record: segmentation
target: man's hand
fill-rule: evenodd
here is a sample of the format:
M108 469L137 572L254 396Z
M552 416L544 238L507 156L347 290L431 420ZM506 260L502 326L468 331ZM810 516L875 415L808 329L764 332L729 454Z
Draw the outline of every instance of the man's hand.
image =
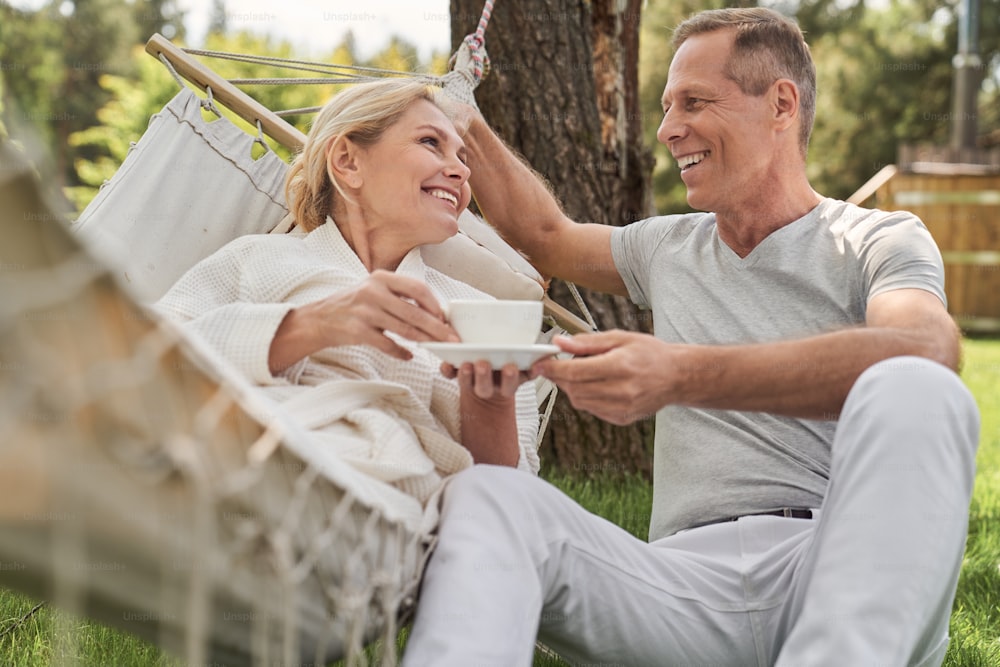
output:
M653 416L661 408L674 401L673 395L683 370L680 360L682 356L681 346L671 345L646 334L615 330L610 332L577 335L571 338L557 336L553 341L564 351L576 356L572 359L548 359L535 363L531 374L543 376L553 381L566 393L574 407L585 410L608 422L623 425Z
M476 107L461 101L449 93L447 89L439 89L434 92L435 103L452 122L459 136L465 138L473 121L481 117L480 110Z

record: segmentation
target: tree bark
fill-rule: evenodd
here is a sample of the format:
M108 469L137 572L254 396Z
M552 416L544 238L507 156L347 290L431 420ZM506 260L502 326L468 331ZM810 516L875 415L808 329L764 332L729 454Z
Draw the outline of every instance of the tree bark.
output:
M492 69L476 92L478 102L489 124L548 181L570 217L579 222L623 225L651 215L650 177L653 157L642 145L637 66L641 0L499 0L486 31L486 45ZM645 419L626 427L616 427L574 409L561 395L542 445L543 460L565 469L604 474L611 472L651 474L653 418ZM649 314L637 310L627 299L581 290L584 300L601 331L618 328L651 332ZM452 43L456 46L475 29L482 9L482 0L451 0ZM549 292L554 299L575 312L577 308L564 284L555 281ZM524 224L532 224L530 211L524 211Z

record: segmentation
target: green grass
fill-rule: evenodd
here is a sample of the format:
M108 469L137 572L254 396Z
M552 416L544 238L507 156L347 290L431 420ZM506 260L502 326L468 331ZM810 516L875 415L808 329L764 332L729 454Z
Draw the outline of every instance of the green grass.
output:
M997 529L1000 518L1000 340L967 340L965 346L965 359L961 376L975 397L981 413L981 434L975 486L970 512L969 534L961 576L951 619L952 640L944 664L950 667L1000 666L1000 550L1000 533Z
M982 417L982 433L974 495L971 510L967 548L951 621L952 640L944 664L948 667L995 667L1000 664L1000 494L1000 340L970 340L965 342L965 360L962 376L978 402ZM29 616L37 603L21 595L0 589L0 665L38 667L75 662L83 667L123 666L128 667L180 667L183 663L164 654L155 647L133 637L92 622L74 619L45 605ZM652 491L649 483L637 478L602 477L586 479L550 471L547 478L591 511L613 521L643 539L646 535ZM562 661L537 653L535 667L562 667Z
M166 655L156 647L130 635L93 622L75 618L46 604L35 610L38 603L20 594L0 589L0 664L21 667L46 667L50 665L77 664L83 667L182 667L183 662Z

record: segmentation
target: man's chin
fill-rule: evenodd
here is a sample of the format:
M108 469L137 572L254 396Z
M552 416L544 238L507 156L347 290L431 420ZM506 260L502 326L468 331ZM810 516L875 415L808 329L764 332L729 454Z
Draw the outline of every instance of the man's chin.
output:
M693 193L689 190L686 196L686 201L689 207L690 207L696 211L707 212L711 212L711 207L708 201L704 197L699 197L697 193Z

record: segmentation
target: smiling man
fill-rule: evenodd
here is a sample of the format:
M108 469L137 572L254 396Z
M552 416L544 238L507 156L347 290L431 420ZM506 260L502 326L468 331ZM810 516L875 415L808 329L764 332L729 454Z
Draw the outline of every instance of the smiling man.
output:
M934 665L942 662L963 549L978 437L978 412L956 374L960 336L945 307L941 256L923 224L910 213L871 211L819 195L806 180L806 155L816 102L815 67L797 24L770 9L703 11L681 24L673 35L676 50L662 98L664 117L657 135L677 160L695 214L650 218L618 229L568 220L542 183L512 154L478 116L465 109L471 183L484 213L513 244L529 253L543 273L626 296L653 313L654 335L612 330L558 341L575 358L538 362L533 371L556 382L576 406L617 424L655 413L654 495L648 544L590 514L542 480L494 467L478 466L455 476L445 493L438 547L427 568L420 605L405 659L409 665L529 665L535 636L573 661L634 665Z

